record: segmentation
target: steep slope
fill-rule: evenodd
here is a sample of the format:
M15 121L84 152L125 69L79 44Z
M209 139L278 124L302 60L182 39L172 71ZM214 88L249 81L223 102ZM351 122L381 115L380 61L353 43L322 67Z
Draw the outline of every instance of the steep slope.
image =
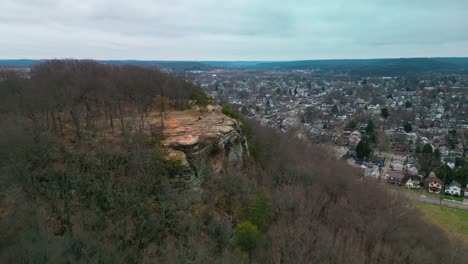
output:
M168 148L168 156L178 161L186 168L180 178L192 188L199 188L200 182L198 173L197 162L206 159L210 161L210 169L216 173L221 173L224 166L230 166L241 168L248 155L248 147L246 138L242 131L242 123L221 113L221 106L207 106L207 113L201 114L195 110L177 111L172 111L168 113L165 119L164 139L161 143L164 147Z

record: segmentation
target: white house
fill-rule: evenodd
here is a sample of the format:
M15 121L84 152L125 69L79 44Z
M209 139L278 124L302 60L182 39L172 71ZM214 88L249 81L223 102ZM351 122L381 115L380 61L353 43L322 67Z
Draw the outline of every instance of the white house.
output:
M407 159L407 155L401 154L393 154L392 159L394 161L401 162L399 163L404 163Z
M349 140L351 143L355 143L357 144L361 139L361 134L358 130L354 130L350 135Z
M453 180L447 188L445 188L445 193L447 194L459 196L461 195L461 184Z
M405 186L410 189L419 189L420 187L420 178L417 176L408 176L408 177L406 181Z
M364 177L371 177L378 178L380 175L379 167L374 165L373 164L372 168L365 168L364 173Z

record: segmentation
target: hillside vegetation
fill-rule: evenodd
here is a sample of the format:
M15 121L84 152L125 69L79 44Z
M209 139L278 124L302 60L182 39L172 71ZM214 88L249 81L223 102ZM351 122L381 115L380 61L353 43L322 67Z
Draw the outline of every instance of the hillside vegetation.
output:
M465 263L468 256L464 245L448 238L443 231L424 223L418 213L401 198L387 192L373 182L357 182L346 165L330 160L321 149L298 141L289 135L277 133L246 120L242 130L248 138L249 155L239 168L226 161L221 170L214 171L210 165L210 152L196 160L193 167L200 182L200 190L188 190L172 181L184 168L178 161L166 158L164 116L167 111L178 112L198 105L203 116L203 109L210 101L197 86L154 69L126 66L105 65L90 61L46 61L33 67L30 76L4 71L0 77L0 235L0 262L5 263L404 263ZM243 118L224 106L221 112L239 121ZM161 122L149 117L159 114Z

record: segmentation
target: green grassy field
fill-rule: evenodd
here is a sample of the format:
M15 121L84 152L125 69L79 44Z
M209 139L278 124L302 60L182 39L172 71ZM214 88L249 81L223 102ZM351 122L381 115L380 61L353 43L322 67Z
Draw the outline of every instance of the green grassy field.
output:
M437 226L444 230L450 237L462 240L468 247L468 211L460 209L452 208L425 203L419 202L415 205L423 214L424 220Z

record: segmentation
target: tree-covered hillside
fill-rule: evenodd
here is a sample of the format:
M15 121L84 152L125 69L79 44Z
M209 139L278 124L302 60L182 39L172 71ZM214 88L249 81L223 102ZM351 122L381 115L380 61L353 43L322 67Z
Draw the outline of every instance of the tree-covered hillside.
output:
M213 154L223 153L215 143L211 151L199 156L194 165L201 188L192 190L174 180L184 168L183 164L168 157L165 146L161 142L165 139L164 126L147 117L155 113L164 120L166 112L185 110L198 104L203 119L203 108L212 101L196 86L155 69L124 65L107 65L92 61L54 60L35 65L29 74L6 71L0 72L0 262L5 263L448 263L465 263L468 256L463 244L451 240L439 229L424 223L411 203L381 188L377 182L358 181L347 165L330 159L319 147L301 142L286 134L273 131L245 119L224 106L221 112L244 123L243 132L248 139L249 154L240 168L226 161L216 172L211 166ZM224 118L217 126L224 128Z

